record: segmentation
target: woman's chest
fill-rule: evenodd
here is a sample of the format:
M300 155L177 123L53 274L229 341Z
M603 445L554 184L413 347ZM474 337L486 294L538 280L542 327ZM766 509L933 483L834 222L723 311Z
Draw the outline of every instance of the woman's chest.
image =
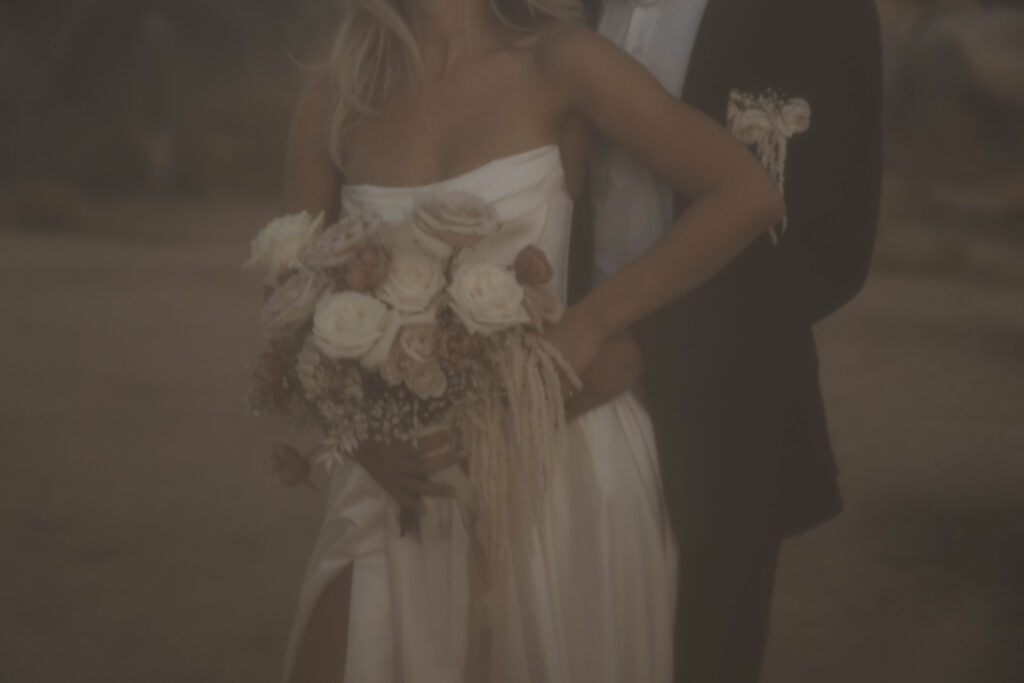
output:
M513 63L441 82L425 82L388 105L380 114L367 117L354 132L344 154L347 182L399 186L412 186L434 183L460 174L494 159L553 142L558 128L558 115L553 97L539 77L523 66Z

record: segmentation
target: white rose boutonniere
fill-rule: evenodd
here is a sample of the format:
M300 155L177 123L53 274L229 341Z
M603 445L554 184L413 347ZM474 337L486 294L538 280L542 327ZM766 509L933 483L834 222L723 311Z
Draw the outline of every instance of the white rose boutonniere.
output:
M451 308L470 332L489 335L515 325L529 323L529 317L523 307L524 292L513 273L492 263L482 262L470 262L455 269L448 291L451 298Z
M324 226L324 213L315 217L306 212L296 214L275 218L262 229L251 243L251 255L245 266L252 268L261 268L267 273L268 278L276 282L287 272L298 268L310 244Z
M768 139L775 130L775 123L772 116L765 109L753 108L735 111L730 121L730 126L736 138L745 145L753 145Z
M807 131L811 124L811 108L809 102L802 98L790 98L782 95L773 90L768 90L759 95L733 90L730 95L727 111L727 125L730 131L739 141L753 149L761 163L775 181L781 194L785 191L785 170L789 141L796 135ZM771 230L770 235L776 244L788 226L785 217L778 229Z
M399 316L380 301L372 297L354 292L344 292L326 296L318 302L313 319L312 339L317 348L328 358L358 360L366 367L376 367L386 360L400 326Z

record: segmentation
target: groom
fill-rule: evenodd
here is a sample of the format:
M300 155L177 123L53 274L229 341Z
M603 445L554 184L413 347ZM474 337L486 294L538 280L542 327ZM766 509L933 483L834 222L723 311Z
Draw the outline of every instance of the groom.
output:
M784 189L788 219L757 241L709 283L651 316L634 330L645 370L643 386L656 431L668 508L680 546L681 561L676 631L676 680L691 683L753 683L760 675L780 540L814 527L840 512L841 504L819 384L812 325L848 301L863 285L873 247L880 187L880 44L877 17L871 0L607 0L597 10L599 31L635 56L672 92L728 127L758 156ZM583 216L573 231L575 291L622 268L646 250L687 204L613 143L598 142L591 170L592 217ZM630 345L624 344L620 359L588 373L610 395L629 383Z

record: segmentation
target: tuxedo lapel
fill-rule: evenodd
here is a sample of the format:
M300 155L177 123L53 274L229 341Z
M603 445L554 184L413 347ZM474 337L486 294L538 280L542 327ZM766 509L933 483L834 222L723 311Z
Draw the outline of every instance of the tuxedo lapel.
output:
M709 0L699 28L682 90L682 100L723 123L726 111L717 111L717 92L725 80L722 73L723 63L722 39L728 32L734 0Z

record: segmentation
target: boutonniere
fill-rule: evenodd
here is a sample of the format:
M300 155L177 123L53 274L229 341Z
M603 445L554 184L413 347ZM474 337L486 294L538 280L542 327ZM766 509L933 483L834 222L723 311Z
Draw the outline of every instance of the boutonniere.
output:
M809 129L811 116L811 106L804 98L788 97L773 90L768 90L761 94L752 94L733 89L730 93L727 114L727 128L742 143L753 148L760 161L775 181L780 192L784 192L785 168L788 143L792 137ZM771 230L772 241L776 244L787 228L787 221L784 217L779 230Z

